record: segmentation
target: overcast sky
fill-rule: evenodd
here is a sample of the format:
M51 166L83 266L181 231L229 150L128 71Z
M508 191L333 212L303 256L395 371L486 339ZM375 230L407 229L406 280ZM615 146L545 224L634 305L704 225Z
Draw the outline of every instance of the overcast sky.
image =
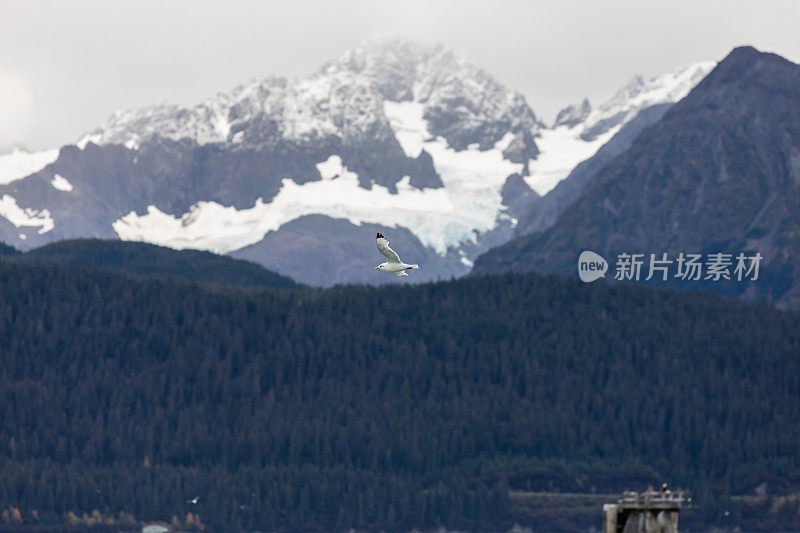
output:
M82 133L95 127L116 109L166 101L189 105L250 79L267 75L304 76L370 35L392 35L445 44L492 72L500 81L524 93L534 111L549 123L561 107L586 96L599 104L637 73L650 76L699 60L719 60L736 45L749 44L800 62L800 1L662 0L479 1L465 0L345 0L273 2L252 0L94 0L0 0L0 145L16 140L32 148L45 148L75 141Z

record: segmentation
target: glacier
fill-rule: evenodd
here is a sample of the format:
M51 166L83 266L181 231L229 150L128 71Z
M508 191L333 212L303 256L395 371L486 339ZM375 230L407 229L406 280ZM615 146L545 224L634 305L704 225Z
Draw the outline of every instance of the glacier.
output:
M285 178L277 195L269 204L259 198L252 208L239 210L232 206L223 206L215 202L197 202L187 213L176 216L164 213L154 206L149 206L146 214L129 213L112 224L120 239L150 242L180 249L191 248L227 253L260 241L268 231L277 231L281 225L306 215L319 214L347 220L356 225L365 222L407 228L425 245L444 256L450 248L468 240L474 241L476 232L489 231L495 226L498 212L503 210L500 191L508 175L521 169L522 165L507 162L502 156L503 140L493 150L481 151L475 147L458 152L448 147L441 138L420 142L420 149L429 150L446 187L417 189L409 185L407 177L397 183L397 193L390 192L387 187L375 184L368 189L359 186L358 176L342 165L341 158L335 155L316 165L322 179L299 184ZM421 125L421 106L410 102L387 104L389 112L398 128ZM415 130L417 138L424 139L429 137L426 131Z

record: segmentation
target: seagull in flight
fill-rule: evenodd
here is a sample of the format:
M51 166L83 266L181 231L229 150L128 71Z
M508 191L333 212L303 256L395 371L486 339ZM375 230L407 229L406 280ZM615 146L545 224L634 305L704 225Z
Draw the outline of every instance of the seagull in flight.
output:
M198 496L196 496L196 497L190 500L187 500L187 503L196 504L199 502L200 497Z
M387 262L382 263L374 268L392 273L398 277L407 276L406 270L415 269L419 268L418 264L407 264L401 261L397 253L389 247L389 241L381 233L377 233L376 243L378 251L387 258Z

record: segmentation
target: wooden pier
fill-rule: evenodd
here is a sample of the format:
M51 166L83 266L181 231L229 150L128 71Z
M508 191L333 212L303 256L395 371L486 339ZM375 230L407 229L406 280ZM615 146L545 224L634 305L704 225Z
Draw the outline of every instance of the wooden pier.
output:
M604 504L603 508L604 520L603 533L678 533L678 512L686 500L682 491L668 491L665 486L662 491L624 492L622 498L616 503Z

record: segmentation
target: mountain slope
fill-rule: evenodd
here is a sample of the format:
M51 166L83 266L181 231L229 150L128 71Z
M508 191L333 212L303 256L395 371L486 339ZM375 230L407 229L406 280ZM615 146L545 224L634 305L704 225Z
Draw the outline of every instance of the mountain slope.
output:
M570 171L568 176L562 180L544 196L532 198L526 205L517 207L518 224L515 229L515 237L542 231L554 224L558 216L580 197L583 191L592 184L599 173L609 162L629 148L636 137L646 128L658 122L673 103L662 103L641 109L634 118L620 127L617 132L590 157L580 162Z
M558 115L552 128L542 129L537 137L537 143L542 152L542 156L531 162L527 182L538 194L545 195L565 179L578 164L594 154L628 124L650 108L676 102L685 96L714 66L715 62L700 62L673 70L664 74L648 78L637 75L598 108L593 109L587 99L580 106L574 105L563 109Z
M542 233L520 238L487 253L476 262L475 272L490 272L508 269L545 271L575 274L578 254L588 248L612 260L618 253L668 253L674 258L680 253L759 253L764 257L758 282L717 284L719 289L729 294L778 302L790 306L800 306L800 234L798 230L800 186L800 67L780 57L743 46L732 51L689 95L669 110L658 123L644 131L633 143L630 149L609 163L574 205L562 213L555 225Z
M294 288L298 286L293 280L270 271L254 263L216 255L209 252L194 250L178 251L146 243L114 241L105 241L97 239L63 240L4 259L8 262L44 266L51 265L65 267L116 272L137 276L183 279L192 282L225 286L246 287Z

